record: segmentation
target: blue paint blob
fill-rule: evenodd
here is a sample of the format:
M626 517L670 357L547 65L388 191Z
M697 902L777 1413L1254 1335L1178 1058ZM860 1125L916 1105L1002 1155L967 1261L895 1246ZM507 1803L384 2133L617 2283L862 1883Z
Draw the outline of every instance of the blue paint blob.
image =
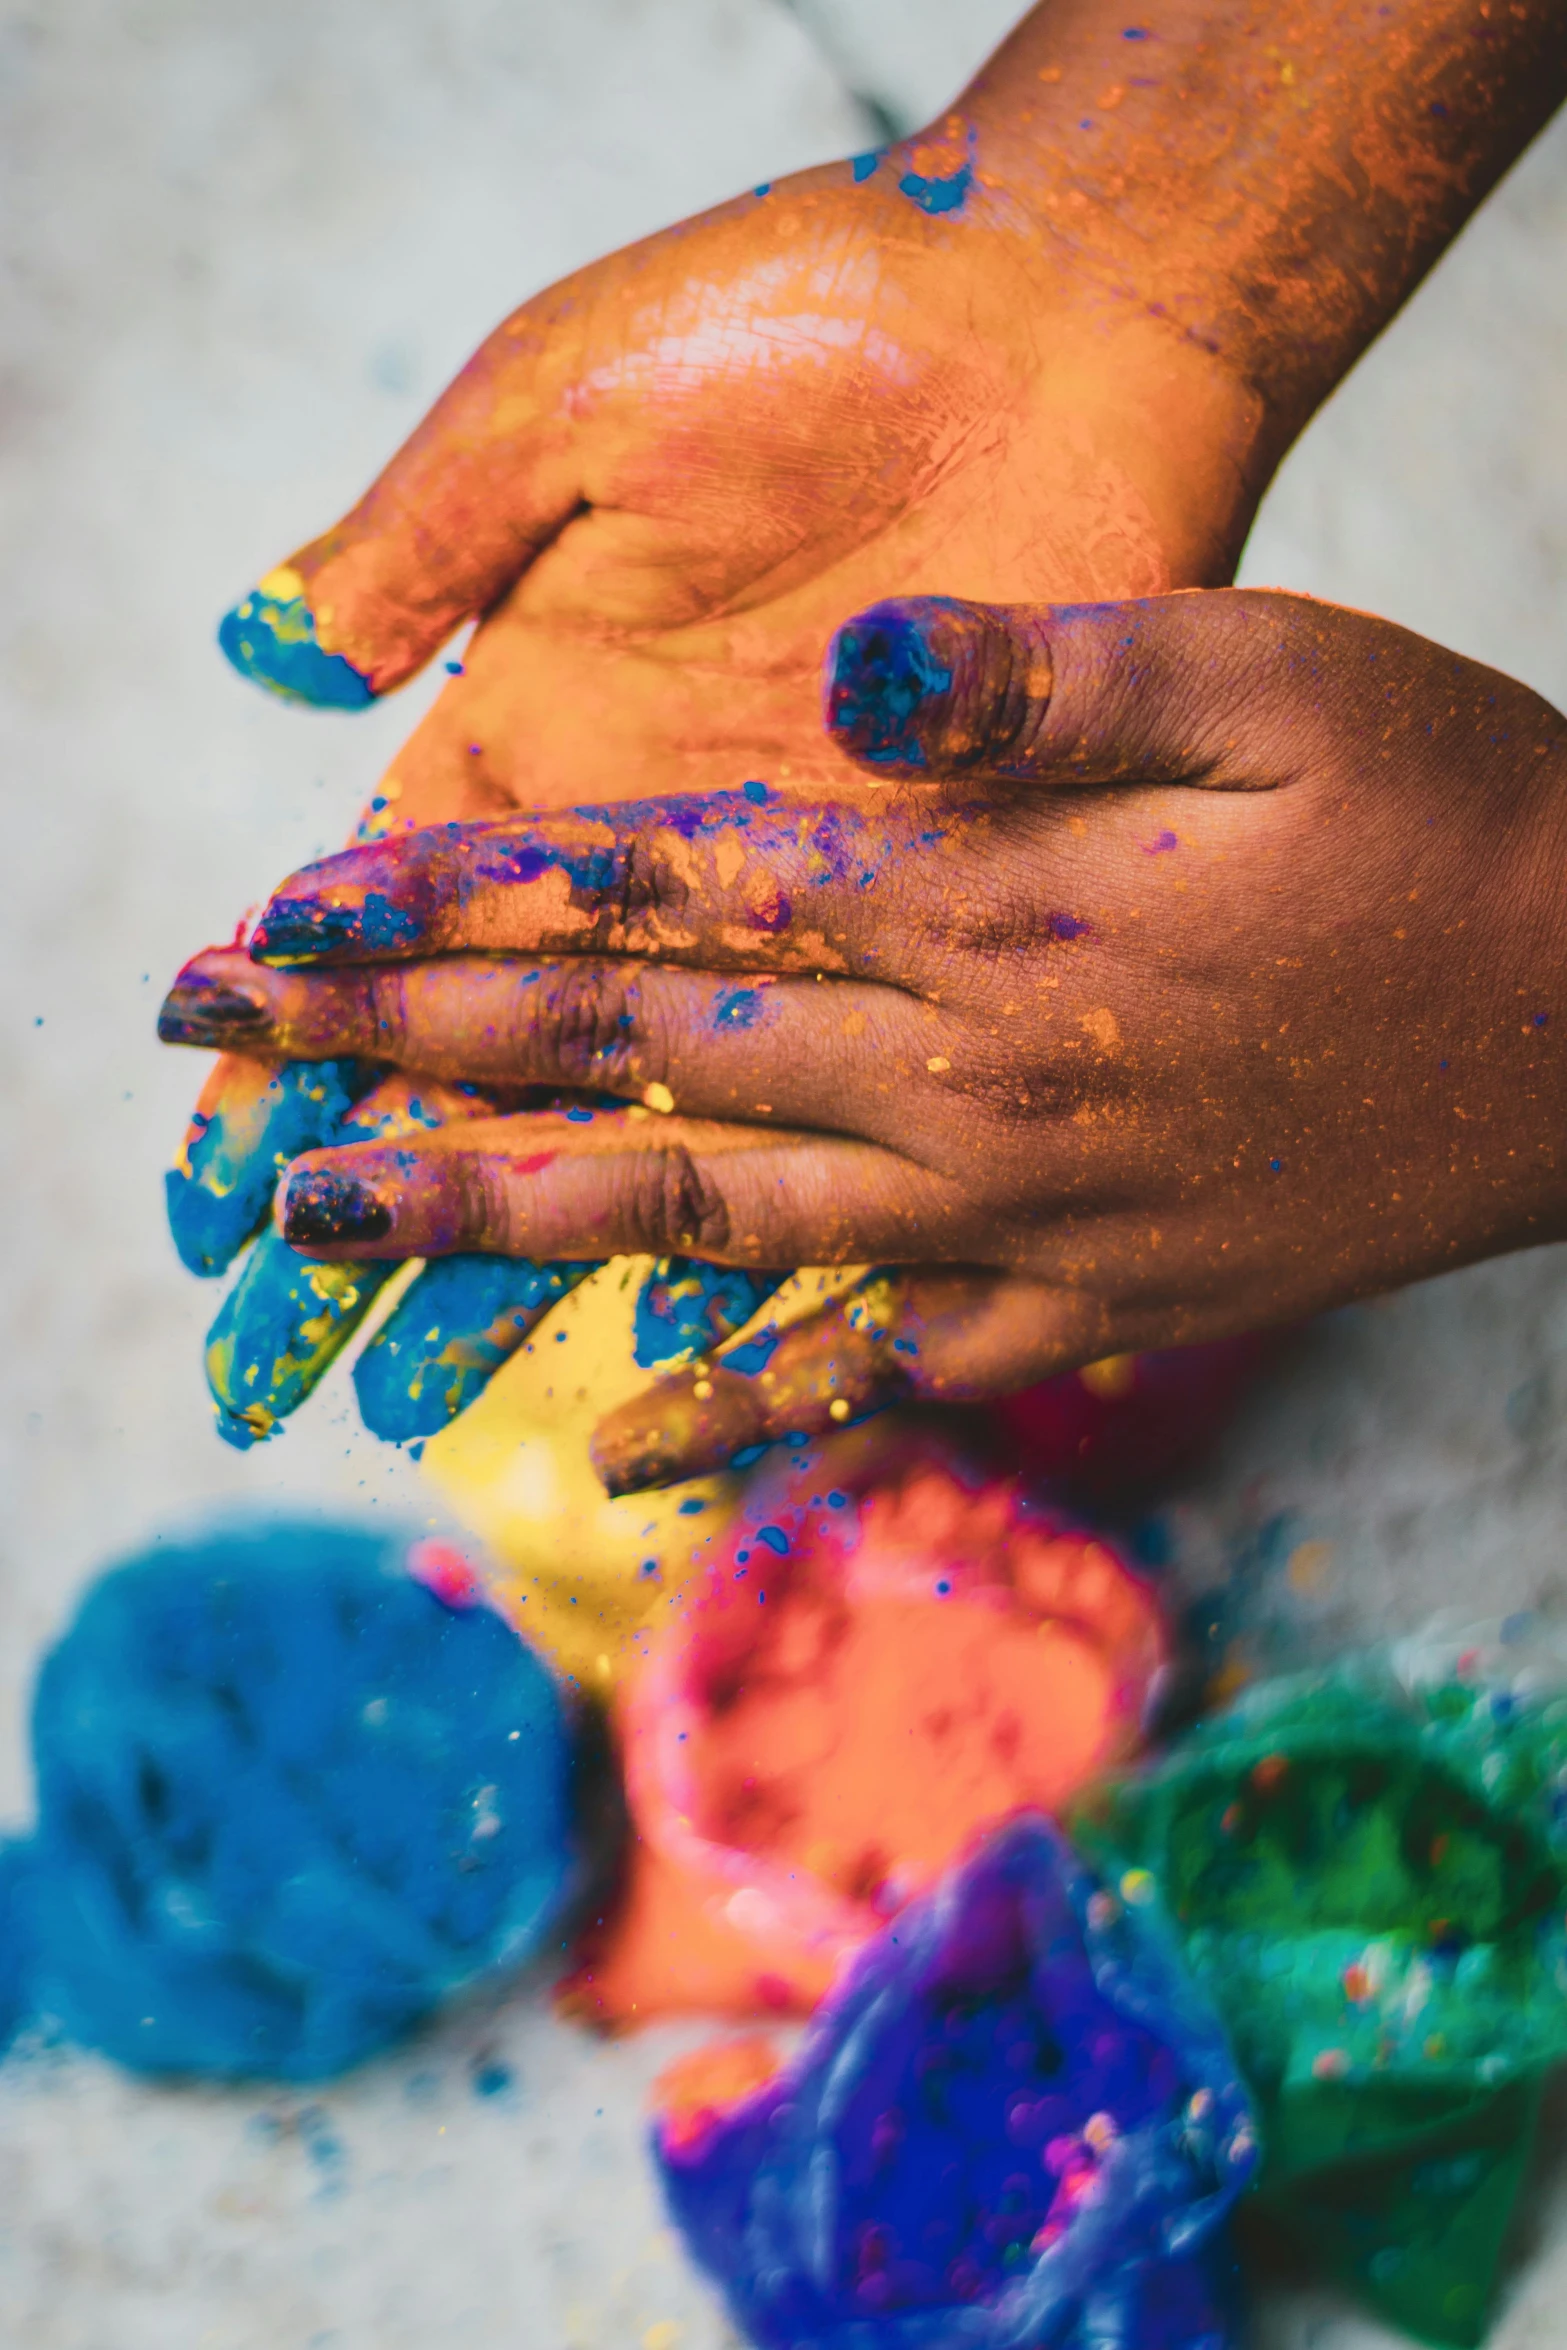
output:
M747 781L743 787L743 796L749 802L755 805L765 805L768 799L768 788L764 781L753 779Z
M597 1268L594 1261L547 1264L475 1253L430 1260L359 1357L352 1376L363 1424L380 1439L399 1444L419 1441L436 1433L470 1405L552 1306Z
M0 1845L0 2051L5 2050L32 2013L32 1971L30 1882L36 1861L32 1845L19 1839Z
M974 162L977 144L975 132L971 127L967 135L967 157L955 171L947 174L928 176L909 171L899 179L899 191L929 216L936 217L961 212L974 181Z
M550 1675L512 1633L483 1608L452 1612L402 1571L396 1547L361 1530L302 1520L271 1523L158 1546L101 1579L40 1671L32 1722L40 1817L17 1884L31 2006L75 2040L141 2072L307 2080L331 2077L396 2039L453 1992L530 1956L574 1885L567 1732Z
M851 170L854 183L861 184L874 175L883 159L880 151L868 151L851 158Z
M790 1547L789 1537L782 1527L772 1524L761 1526L757 1531L756 1540L765 1546L776 1555L781 1556L787 1555Z
M241 674L283 698L317 708L363 709L376 698L367 680L343 657L325 652L318 643L314 617L301 597L278 599L256 589L240 601L220 622L217 638L222 652Z
M1028 1814L998 1832L933 1894L907 1908L829 1993L795 2055L772 2081L723 2113L656 2127L654 2145L667 2200L696 2260L720 2286L736 2327L761 2350L933 2350L936 2344L994 2350L1225 2350L1238 2339L1227 2215L1256 2165L1255 2127L1221 2029L1151 1912L1126 1906L1088 1873L1045 1819Z
M892 764L919 770L929 764L921 732L952 686L952 672L932 653L923 617L884 607L842 627L833 642L828 727L856 757L874 764ZM940 600L921 599L927 606Z
M165 1176L167 1222L183 1265L201 1277L221 1274L265 1218L282 1168L301 1153L330 1144L374 1073L352 1060L291 1064L277 1070L260 1095L250 1095L228 1112L220 1105L209 1118L198 1119L176 1167Z
M634 1359L639 1367L651 1368L684 1354L707 1354L740 1329L789 1276L783 1272L758 1273L677 1257L662 1261L645 1282L636 1304L634 1328Z

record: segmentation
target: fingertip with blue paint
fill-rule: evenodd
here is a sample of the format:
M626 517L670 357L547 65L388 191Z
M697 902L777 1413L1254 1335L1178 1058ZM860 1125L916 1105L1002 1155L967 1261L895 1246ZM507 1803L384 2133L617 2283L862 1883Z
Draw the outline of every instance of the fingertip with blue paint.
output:
M376 699L370 683L345 657L326 651L319 642L316 618L304 596L305 581L286 565L270 573L223 617L217 633L221 651L242 675L284 699L318 708L360 710Z
M183 1265L201 1278L223 1273L266 1216L280 1173L295 1157L333 1142L371 1075L354 1059L277 1065L239 1060L226 1065L196 1111L177 1160L164 1179L169 1229Z
M478 1254L461 1254L428 1262L358 1359L352 1375L361 1416L371 1434L394 1444L418 1444L440 1430L470 1405L548 1311L597 1268L595 1261L549 1264Z
M640 1369L658 1368L686 1355L709 1353L739 1331L789 1276L783 1271L757 1272L677 1257L662 1261L644 1283L635 1308L634 1359Z
M952 668L937 656L932 641L932 624L940 599L921 598L916 605L888 602L871 608L839 628L828 651L827 728L855 758L869 764L921 769L929 764L925 737L933 722L943 720L953 680Z
M302 1258L276 1231L260 1235L209 1332L204 1363L222 1437L241 1449L272 1436L279 1424L303 1403L359 1327L380 1289L398 1267L385 1263L321 1263Z

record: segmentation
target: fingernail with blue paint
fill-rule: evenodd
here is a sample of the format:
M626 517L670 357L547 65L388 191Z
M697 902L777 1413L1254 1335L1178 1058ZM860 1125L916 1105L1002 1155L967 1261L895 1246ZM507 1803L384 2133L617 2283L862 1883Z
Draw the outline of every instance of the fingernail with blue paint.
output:
M219 647L238 672L284 699L319 708L362 709L375 699L369 681L343 656L326 651L319 642L317 620L304 596L305 581L286 565L270 573L222 619L218 632Z
M161 1043L218 1049L252 1046L263 1051L272 1025L271 1009L265 1001L222 983L183 973L166 995L158 1016L158 1035Z
M454 889L446 835L455 828L439 828L438 836L405 835L393 844L370 842L317 861L290 876L268 902L251 935L249 951L254 962L283 965L400 954L425 942Z
M944 730L954 674L935 649L932 598L876 605L847 623L835 635L828 653L826 721L829 730L849 753L868 765L921 771L930 765L929 737Z
M383 1238L392 1230L392 1212L369 1185L331 1169L300 1170L290 1178L284 1200L283 1234L290 1247L305 1248L357 1243Z

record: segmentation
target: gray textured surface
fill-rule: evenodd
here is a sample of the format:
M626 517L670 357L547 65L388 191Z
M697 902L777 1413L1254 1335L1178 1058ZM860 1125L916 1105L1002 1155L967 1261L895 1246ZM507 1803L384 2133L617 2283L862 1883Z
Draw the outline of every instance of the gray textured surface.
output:
M5 958L7 1518L0 1544L0 1814L26 1807L19 1706L34 1656L81 1580L111 1552L219 1497L299 1495L425 1514L415 1480L353 1432L340 1392L268 1450L240 1461L211 1438L197 1356L213 1296L180 1276L158 1220L159 1174L188 1105L190 1064L155 1047L150 1016L165 975L273 876L336 840L417 706L417 691L358 723L289 714L231 680L209 647L214 616L256 568L341 507L494 315L574 262L747 182L864 141L864 125L804 33L768 0L347 0L243 10L230 0L45 0L0 8L0 136L6 273L0 345L0 712L9 816ZM659 2226L638 2152L640 2092L665 2043L604 2049L555 2028L521 1995L500 2014L454 2018L429 2044L318 2100L146 2091L85 2060L13 2063L0 2081L0 2341L47 2350L712 2350L720 2329ZM1259 1557L1281 1615L1328 1633L1562 1601L1567 1259L1556 1251L1485 1268L1333 1319L1268 1384L1205 1485L1170 1514L1186 1573L1201 1582ZM1567 697L1567 454L1553 427L1567 381L1567 124L1529 159L1293 458L1257 531L1246 574L1374 605ZM857 80L911 115L939 104L1004 23L1004 10L811 0ZM1547 2212L1548 2251L1526 2272L1502 2350L1554 2350L1562 2339L1567 2237ZM1364 2350L1389 2338L1312 2298L1278 2293L1262 2315L1261 2350ZM492 2052L514 2068L511 2090L478 2096L474 2062Z

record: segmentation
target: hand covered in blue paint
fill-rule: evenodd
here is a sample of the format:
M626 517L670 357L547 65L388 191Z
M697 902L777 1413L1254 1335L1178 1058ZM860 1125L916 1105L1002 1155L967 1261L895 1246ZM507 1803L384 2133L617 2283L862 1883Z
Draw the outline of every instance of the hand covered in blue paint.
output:
M1527 689L1378 620L1281 594L1228 592L1091 608L993 609L930 599L879 608L841 630L831 659L829 722L843 751L902 789L867 805L803 808L740 792L429 830L353 850L297 873L269 902L250 944L186 975L244 998L249 1034L322 1063L361 1054L471 1084L589 1085L629 1102L623 1111L504 1118L306 1155L288 1175L283 1228L294 1245L335 1264L478 1250L537 1258L675 1249L733 1267L868 1263L945 1269L879 1274L827 1315L663 1384L600 1432L601 1468L617 1490L691 1473L792 1429L822 1427L903 1393L975 1397L1110 1354L1200 1340L1284 1319L1567 1230L1559 1157L1567 1074L1557 1034L1565 966L1559 879L1567 846L1567 728Z

